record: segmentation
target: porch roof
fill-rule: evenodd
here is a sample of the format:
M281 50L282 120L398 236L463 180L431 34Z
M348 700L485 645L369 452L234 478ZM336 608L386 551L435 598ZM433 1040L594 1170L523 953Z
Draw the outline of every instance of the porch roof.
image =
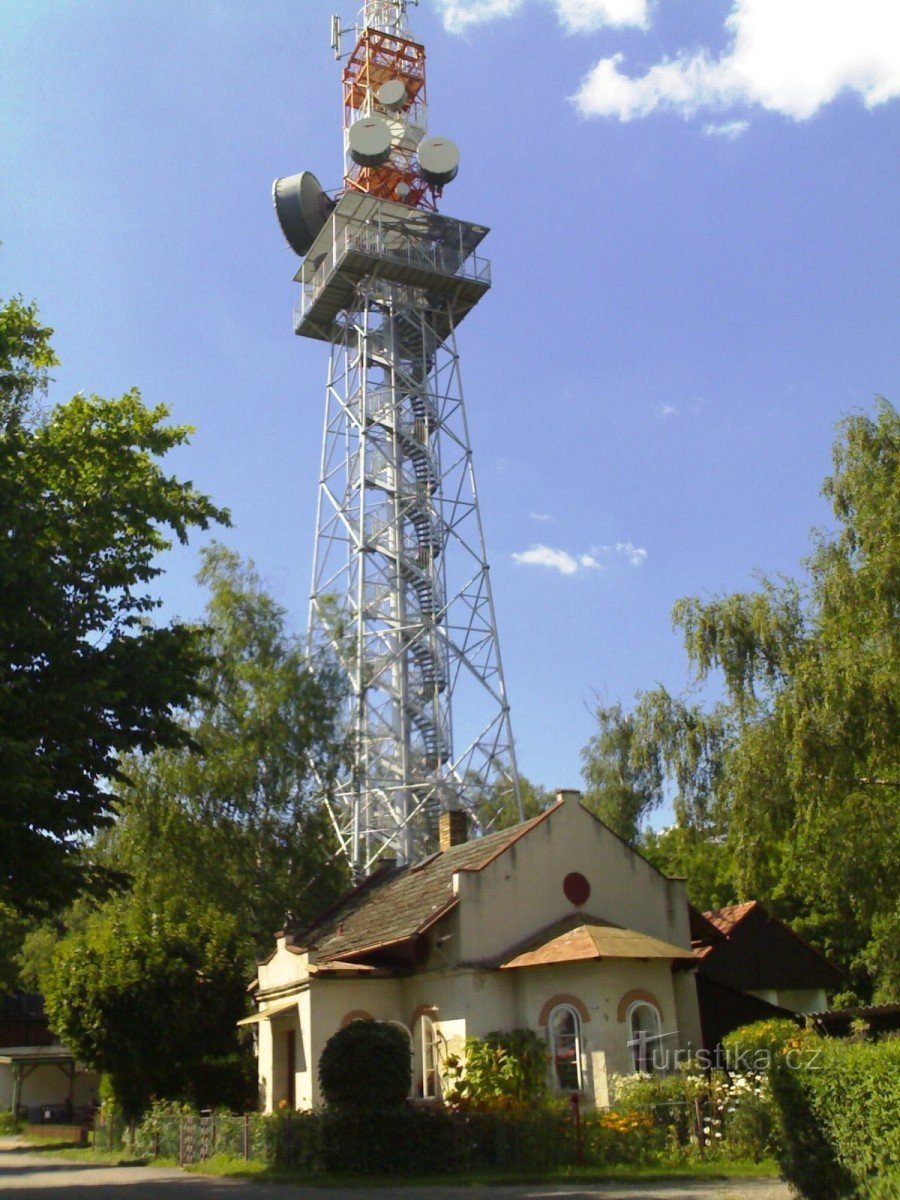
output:
M597 919L578 917L560 922L539 934L498 963L501 969L519 968L608 958L615 959L660 959L683 962L696 962L693 952L637 931L625 928Z
M297 1009L299 997L295 994L294 996L271 1003L265 1009L258 1012L237 1022L237 1026L247 1026L258 1023L280 1013L285 1013L292 1008Z
M0 1063L7 1065L75 1065L75 1056L67 1047L59 1045L45 1046L0 1047Z

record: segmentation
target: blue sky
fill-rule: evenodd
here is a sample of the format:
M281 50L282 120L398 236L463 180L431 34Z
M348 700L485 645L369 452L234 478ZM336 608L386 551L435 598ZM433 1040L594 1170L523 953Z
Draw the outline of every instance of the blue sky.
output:
M443 212L489 225L494 287L459 333L464 382L520 769L546 786L577 786L595 698L628 702L638 688L685 685L685 660L668 616L676 598L753 587L755 570L794 573L827 509L819 496L837 420L881 394L900 399L898 344L900 85L900 6L886 0L425 0L410 12L414 35L427 44L431 133L453 137L463 152L459 178L444 191ZM112 395L134 385L198 431L171 466L232 509L235 525L222 539L255 562L299 632L306 622L327 349L291 334L295 259L282 240L270 203L271 180L307 168L333 189L342 175L340 73L328 47L331 9L350 22L356 7L331 0L52 0L5 0L0 11L0 292L37 297L62 359L52 396L61 400L79 389ZM161 588L168 614L198 615L197 544L169 555Z

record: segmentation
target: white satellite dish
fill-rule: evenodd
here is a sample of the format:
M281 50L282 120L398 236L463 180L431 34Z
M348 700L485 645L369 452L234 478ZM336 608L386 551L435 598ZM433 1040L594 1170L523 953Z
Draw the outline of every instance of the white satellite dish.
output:
M383 108L390 111L396 111L403 107L407 98L407 90L405 85L400 79L394 78L386 81L379 87L376 93L376 101Z
M363 167L378 167L388 161L391 152L392 136L388 123L381 117L374 116L361 118L352 124L348 132L348 139L350 155L356 164Z
M432 137L424 139L418 146L417 157L419 173L425 181L433 186L441 186L453 180L458 172L460 153L455 143L447 138Z

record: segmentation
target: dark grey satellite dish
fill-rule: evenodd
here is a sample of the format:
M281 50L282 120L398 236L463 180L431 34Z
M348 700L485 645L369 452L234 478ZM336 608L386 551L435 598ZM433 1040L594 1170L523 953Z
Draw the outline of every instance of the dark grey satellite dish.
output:
M454 142L446 138L431 137L420 142L417 152L417 161L419 174L425 181L433 186L442 186L452 181L457 176L460 157L459 149Z
M281 229L290 247L301 257L306 254L326 222L335 204L324 192L317 178L310 171L275 180L273 187L273 201Z

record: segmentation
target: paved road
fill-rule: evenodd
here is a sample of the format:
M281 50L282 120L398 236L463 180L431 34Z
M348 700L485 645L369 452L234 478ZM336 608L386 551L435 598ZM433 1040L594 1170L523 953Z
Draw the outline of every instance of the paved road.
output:
M27 1200L238 1200L345 1200L481 1200L673 1200L789 1200L790 1194L786 1186L768 1181L748 1181L744 1183L680 1183L573 1185L519 1185L508 1187L421 1187L328 1189L202 1178L169 1168L145 1167L96 1167L83 1163L71 1163L13 1149L0 1152L0 1194Z

